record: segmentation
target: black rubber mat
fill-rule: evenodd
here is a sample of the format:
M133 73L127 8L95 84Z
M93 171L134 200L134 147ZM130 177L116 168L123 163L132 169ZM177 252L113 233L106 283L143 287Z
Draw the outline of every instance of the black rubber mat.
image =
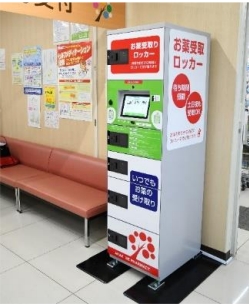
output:
M113 269L106 264L112 260L107 251L108 250L105 250L101 252L91 257L87 260L77 265L76 267L92 276L93 277L104 283L108 283L125 272L131 268L119 262Z
M178 304L185 298L198 286L222 264L201 254L200 256L195 259L192 259L185 264L166 278L164 280L164 284L159 289L155 291L147 286L155 280L149 277L145 277L133 286L124 292L124 295L136 302L140 304Z
M240 206L239 211L239 228L242 229L249 231L249 207L246 207Z

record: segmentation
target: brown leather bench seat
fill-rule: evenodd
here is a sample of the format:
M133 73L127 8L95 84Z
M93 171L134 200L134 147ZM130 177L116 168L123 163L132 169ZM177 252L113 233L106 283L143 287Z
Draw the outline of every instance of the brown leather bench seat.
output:
M19 181L17 185L20 189L36 196L61 207L62 208L76 214L80 216L88 219L102 213L106 212L106 192L75 182L52 174L47 175L49 176L38 177L33 177Z
M89 220L94 217L106 212L107 208L107 162L101 159L60 149L53 148L7 137L5 139L10 149L11 154L19 160L20 164L10 167L0 169L0 182L6 184L15 188L17 210L21 213L20 191L24 191L64 209L85 218L85 245L89 247Z

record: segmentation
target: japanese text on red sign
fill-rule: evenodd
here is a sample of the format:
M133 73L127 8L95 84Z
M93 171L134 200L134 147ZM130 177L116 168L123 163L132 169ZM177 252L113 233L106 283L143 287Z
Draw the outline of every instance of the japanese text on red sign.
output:
M129 63L124 65L112 65L111 68L112 73L156 73L159 71L160 59L160 37L157 35L153 35L151 36L139 37L135 38L120 40L116 40L112 41L111 48L113 50L117 50L121 48L129 50Z
M157 68L157 64L156 60L149 60L150 58L155 56L155 51L153 51L153 49L157 49L159 46L159 41L153 40L149 41L146 41L131 43L130 48L132 50L134 50L133 57L134 60L131 63L131 69L144 69L149 68L147 69L153 68Z
M201 113L201 108L202 106L201 101L190 101L192 102L188 102L188 107L187 112L188 116L196 115L200 115Z
M64 46L66 45L58 46L58 66L69 66L78 64L82 59L86 60L87 59L91 56L91 44L86 44L82 45L78 44L76 46L72 45Z

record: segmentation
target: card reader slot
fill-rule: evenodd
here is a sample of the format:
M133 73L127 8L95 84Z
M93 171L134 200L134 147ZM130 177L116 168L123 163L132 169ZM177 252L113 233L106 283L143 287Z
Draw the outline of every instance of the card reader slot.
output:
M129 50L127 49L122 49L118 50L107 50L107 65L121 65L128 64L129 62Z
M128 209L128 196L123 194L118 193L110 190L108 190L108 203L110 203L117 206L127 209Z
M125 133L121 133L113 132L108 131L107 140L108 141L108 145L112 145L122 147L128 148L129 140L129 135Z
M108 230L108 241L113 243L123 248L127 249L127 237L117 232L113 231L109 229Z
M108 157L108 170L114 172L126 175L128 175L128 162L126 161L116 159Z

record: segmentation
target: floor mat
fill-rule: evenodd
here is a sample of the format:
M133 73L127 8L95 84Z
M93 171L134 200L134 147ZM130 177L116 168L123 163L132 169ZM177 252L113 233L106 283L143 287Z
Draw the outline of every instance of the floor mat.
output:
M103 251L91 257L87 260L77 265L76 267L92 276L93 277L104 283L108 283L125 272L131 268L119 262L113 269L106 264L112 260L112 259L109 255L106 249Z
M169 276L164 280L164 284L156 291L155 291L147 286L155 280L149 277L145 277L133 286L124 292L124 295L136 302L140 304L178 304L184 299L198 286L222 264L201 254L200 256L195 259L192 259L185 264Z
M249 208L247 207L240 206L239 211L239 228L242 229L249 231Z

